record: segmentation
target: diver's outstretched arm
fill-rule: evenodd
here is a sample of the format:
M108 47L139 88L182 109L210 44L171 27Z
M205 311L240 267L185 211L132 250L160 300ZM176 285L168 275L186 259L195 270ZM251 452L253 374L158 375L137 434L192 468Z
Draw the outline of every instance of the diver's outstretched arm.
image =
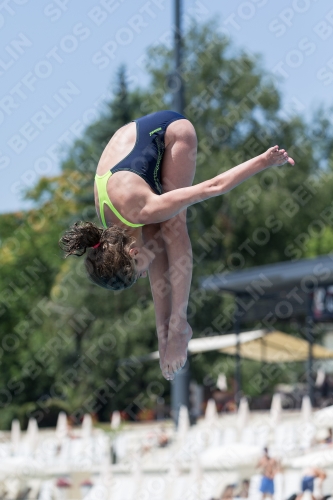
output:
M264 153L237 166L209 180L193 186L177 189L171 191L159 196L152 194L148 199L140 214L140 222L145 223L154 223L166 221L174 217L187 207L213 197L219 196L231 190L249 178L271 166L279 166L289 162L292 166L296 162L290 157L284 149L280 150L275 146Z

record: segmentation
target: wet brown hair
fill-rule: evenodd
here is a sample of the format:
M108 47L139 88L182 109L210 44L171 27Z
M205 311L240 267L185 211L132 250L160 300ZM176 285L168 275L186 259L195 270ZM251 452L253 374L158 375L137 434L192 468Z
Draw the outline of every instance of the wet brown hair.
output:
M134 284L137 279L137 275L135 267L134 260L130 257L129 252L131 245L135 240L122 229L115 225L105 229L100 228L92 222L87 222L79 221L74 224L67 230L59 241L59 245L65 252L65 257L72 255L81 256L86 253L87 248L89 249L85 261L85 266L90 279L96 284L104 288L111 290L120 290L128 288ZM96 249L90 248L100 243Z

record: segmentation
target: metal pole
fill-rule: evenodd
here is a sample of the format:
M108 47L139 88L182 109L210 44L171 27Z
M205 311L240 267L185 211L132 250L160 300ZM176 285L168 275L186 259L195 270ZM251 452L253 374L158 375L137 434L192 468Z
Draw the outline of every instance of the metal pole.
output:
M236 347L236 359L235 374L236 388L235 401L238 406L241 398L241 366L240 343L240 318L238 300L238 296L236 293L235 300L234 323L234 328L236 335L237 340Z
M262 338L261 339L261 370L263 371L265 366L266 358L266 348L265 341L264 337Z
M189 405L190 376L190 365L188 359L184 367L180 372L176 374L174 379L171 383L171 397L172 417L176 426L178 426L179 412L181 406L186 406L190 414Z
M174 72L172 80L172 88L174 91L174 101L173 105L174 111L183 114L184 112L184 92L183 81L181 77L182 49L181 13L181 0L175 0L174 9L175 28L174 41ZM190 380L190 364L188 359L186 364L182 370L176 375L172 384L171 385L171 399L172 417L177 428L178 423L179 411L181 405L187 406L190 414L189 402Z
M174 93L174 110L181 114L185 113L184 112L184 87L183 80L181 76L182 56L183 43L182 38L182 25L181 21L182 15L182 4L181 0L175 0L174 9L175 28L174 39L174 73L172 81L172 85Z
M313 293L310 292L308 295L307 313L306 320L306 335L308 343L308 358L306 380L307 378L307 389L308 395L312 404L314 404L314 384L312 371L313 363L313 345L314 341L313 332L313 319L312 315L313 297Z

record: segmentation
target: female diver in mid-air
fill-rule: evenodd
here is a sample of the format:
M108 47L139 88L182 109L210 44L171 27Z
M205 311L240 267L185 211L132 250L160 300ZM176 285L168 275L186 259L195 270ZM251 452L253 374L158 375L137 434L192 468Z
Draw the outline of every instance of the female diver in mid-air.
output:
M192 186L195 170L197 141L194 127L184 116L172 111L160 111L142 117L123 126L114 135L104 150L97 167L94 190L97 214L105 229L101 229L91 222L77 222L61 237L60 244L68 255L81 255L90 247L85 263L89 276L96 284L111 290L119 290L130 287L140 277L145 277L148 271L154 301L161 370L166 380L172 380L177 372L184 366L187 358L187 346L193 332L187 321L187 309L192 273L192 251L186 223L186 209L193 204L226 193L253 175L271 166L279 166L288 162L294 166L294 160L288 156L286 151L275 146L264 153L202 183Z

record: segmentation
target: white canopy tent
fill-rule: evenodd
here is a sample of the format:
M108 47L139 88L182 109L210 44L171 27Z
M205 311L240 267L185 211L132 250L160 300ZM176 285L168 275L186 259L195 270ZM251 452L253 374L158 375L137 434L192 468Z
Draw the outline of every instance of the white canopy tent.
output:
M232 294L234 298L235 311L233 320L235 332L240 333L242 324L257 324L267 316L272 322L277 321L279 325L282 321L289 322L293 318L305 326L304 334L305 340L289 336L288 346L293 353L295 340L300 340L303 345L299 344L301 352L299 357L291 356L280 348L272 350L266 347L266 337L256 342L256 347L253 351L252 355L260 356L259 360L269 363L296 361L307 361L307 368L306 375L309 398L313 402L314 385L312 378L313 371L312 366L314 358L319 359L324 359L325 355L313 355L313 344L315 336L313 326L315 322L329 321L333 316L327 305L328 287L333 286L333 260L331 255L325 255L314 258L287 261L244 269L232 272L215 273L202 279L201 288L207 291L220 294ZM245 357L238 347L244 345L239 343L231 348L230 354L236 354L235 378L236 382L236 394L241 392L241 358ZM279 314L278 304L289 309L283 315ZM326 272L319 275L318 268L325 268ZM308 287L303 287L304 281L313 283Z
M243 358L272 363L304 361L308 360L308 342L304 339L283 333L279 331L269 331L263 329L240 333L238 337L235 333L193 339L189 341L188 350L189 354L194 354L211 351L218 351L225 354L236 355L238 340L240 345L240 356ZM333 351L330 350L318 344L313 344L313 359L333 359ZM157 351L148 355L145 359L159 359L159 353Z
M190 340L188 347L188 352L191 354L195 354L204 352L215 351L217 350L220 351L225 348L232 347L237 345L237 335L233 333L233 334L220 335L200 338ZM254 330L256 331L245 332L240 334L240 342L243 343L260 338L265 334L265 330ZM148 354L150 360L159 359L159 355L158 351Z
M269 331L265 329L256 330L237 333L224 334L192 339L189 341L188 350L189 355L211 351L218 351L224 354L232 355L236 357L236 373L237 389L236 393L238 395L241 387L240 366L240 359L248 359L258 361L264 363L273 363L308 362L308 368L307 373L309 373L309 367L313 360L320 359L333 359L333 351L323 346L309 342L309 340L284 333L280 331ZM147 361L160 359L157 351L141 357L139 361ZM308 375L308 389L311 402L312 383ZM175 379L179 379L185 373L179 373ZM178 405L173 411L179 412ZM183 394L180 390L179 394ZM237 325L235 325L237 331Z

